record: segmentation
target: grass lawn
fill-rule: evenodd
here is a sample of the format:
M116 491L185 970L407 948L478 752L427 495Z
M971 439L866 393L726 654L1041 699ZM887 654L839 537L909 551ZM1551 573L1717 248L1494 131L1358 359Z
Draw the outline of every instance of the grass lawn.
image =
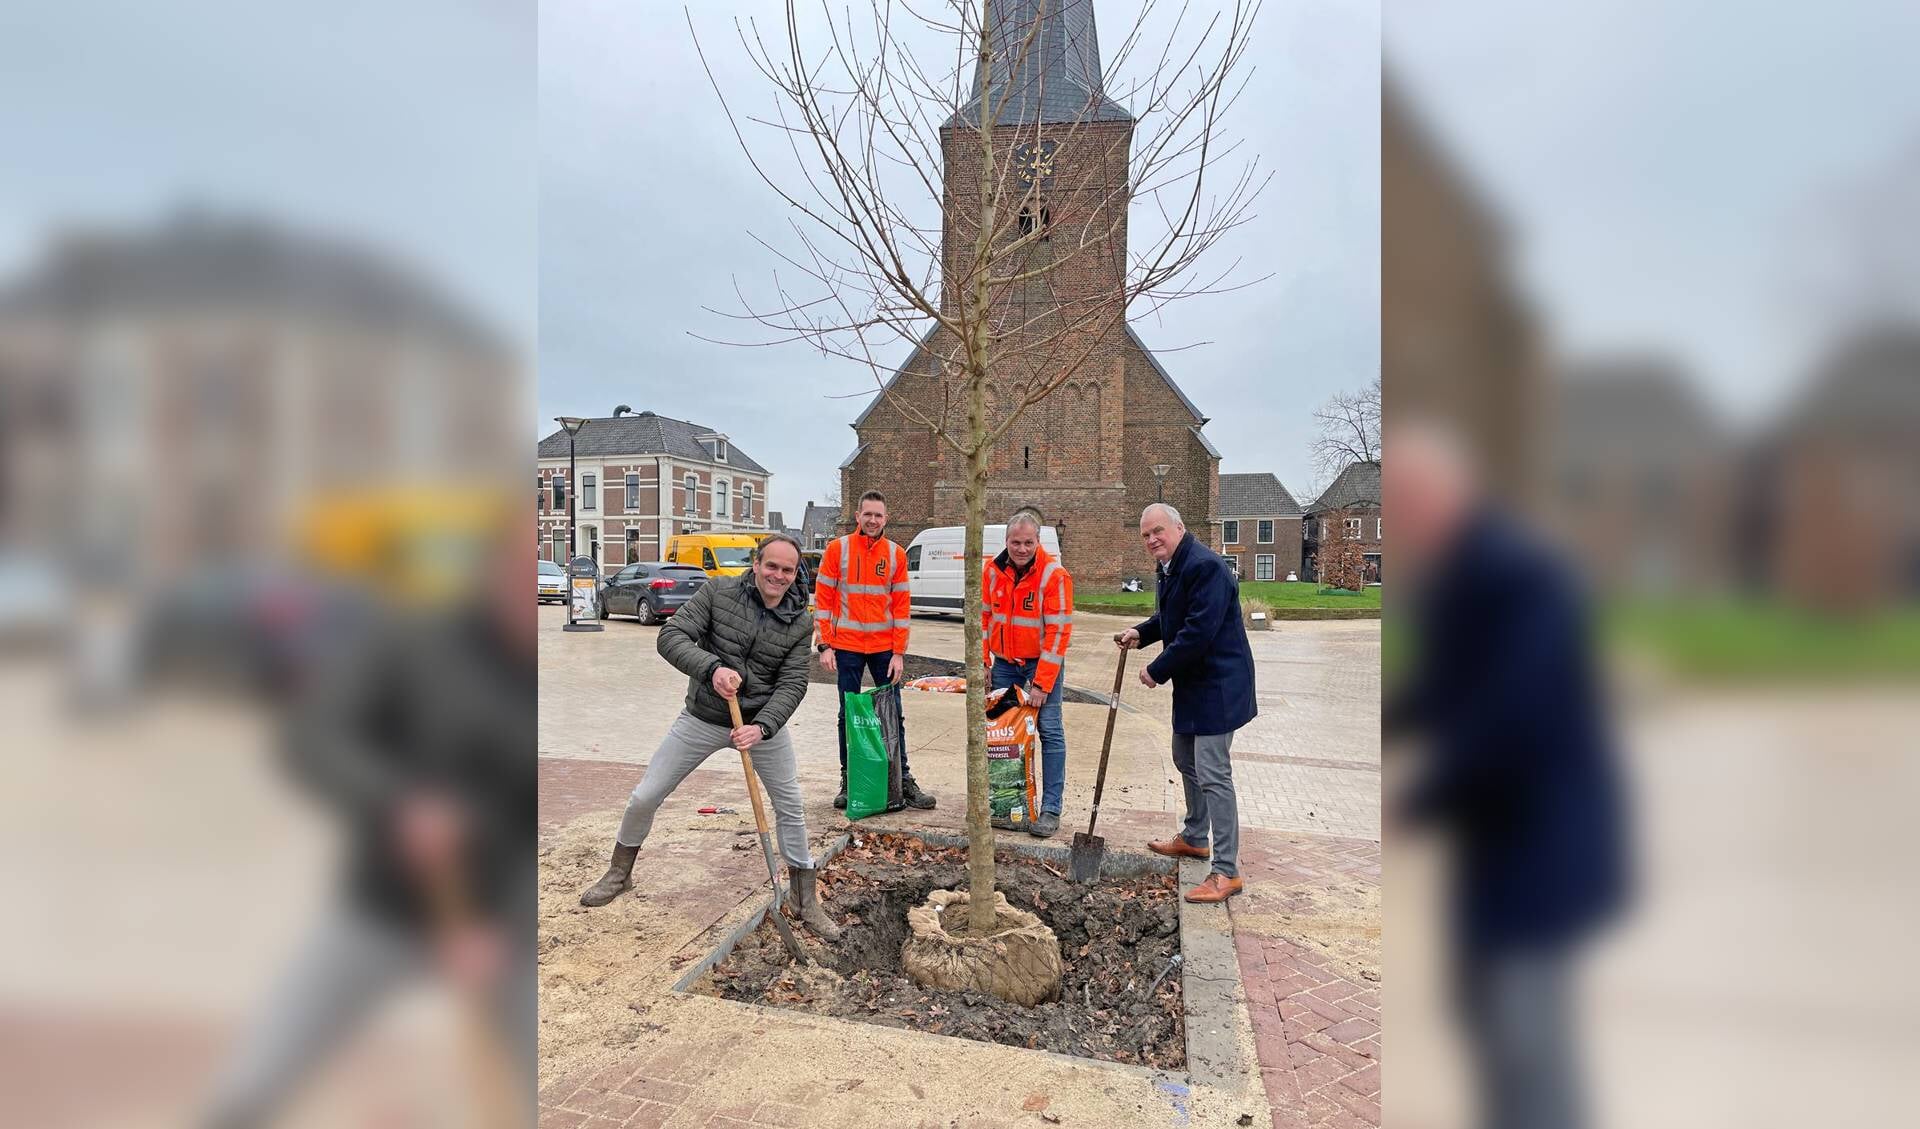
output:
M1242 600L1260 599L1273 608L1338 609L1380 609L1382 587L1371 586L1358 593L1323 589L1315 582L1263 582L1242 580L1240 587ZM1075 593L1076 607L1084 607L1091 611L1103 609L1150 610L1153 605L1153 592L1093 592L1082 590Z
M1855 618L1826 617L1770 603L1729 601L1692 603L1631 602L1614 605L1603 612L1604 631L1610 643L1648 652L1677 674L1718 679L1920 676L1920 607L1908 607Z

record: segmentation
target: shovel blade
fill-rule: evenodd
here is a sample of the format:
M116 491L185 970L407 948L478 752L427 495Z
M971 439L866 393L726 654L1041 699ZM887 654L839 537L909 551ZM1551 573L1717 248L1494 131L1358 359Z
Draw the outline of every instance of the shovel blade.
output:
M1096 880L1099 874L1105 851L1104 838L1077 832L1072 842L1070 854L1070 880L1080 883L1090 883Z

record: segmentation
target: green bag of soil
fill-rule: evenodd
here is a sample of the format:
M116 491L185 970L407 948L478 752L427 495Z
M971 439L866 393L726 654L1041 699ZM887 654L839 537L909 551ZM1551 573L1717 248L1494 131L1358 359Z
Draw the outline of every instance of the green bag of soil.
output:
M902 790L901 706L899 685L891 683L865 691L842 694L847 734L848 800L845 811L848 819L859 819L878 813L902 810L905 806Z
M990 817L995 826L1022 831L1036 815L1037 783L1035 768L1038 743L1037 725L1038 709L1028 705L1024 692L1016 686L989 693L986 700L988 773L990 798Z

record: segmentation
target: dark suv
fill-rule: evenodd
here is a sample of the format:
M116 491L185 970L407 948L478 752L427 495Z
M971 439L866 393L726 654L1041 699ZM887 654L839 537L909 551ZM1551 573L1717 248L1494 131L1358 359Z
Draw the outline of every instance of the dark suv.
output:
M687 602L709 578L703 570L692 566L654 562L627 565L605 582L601 594L600 605L602 619L613 614L637 616L643 624L657 624Z

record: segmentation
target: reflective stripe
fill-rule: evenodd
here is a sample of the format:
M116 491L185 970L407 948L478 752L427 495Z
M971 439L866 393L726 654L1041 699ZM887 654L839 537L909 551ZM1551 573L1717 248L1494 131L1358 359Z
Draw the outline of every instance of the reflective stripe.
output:
M1039 584L1040 591L1044 593L1048 587L1053 576L1058 572L1060 567L1056 561L1050 560L1043 570Z
M1042 616L1046 622L1056 624L1071 624L1074 618L1072 613L1064 614L1046 614Z
M890 591L910 591L910 581L903 580L892 585Z
M835 572L844 577L846 571L848 550L847 539L843 537L834 542L837 552ZM840 617L843 621L848 615L849 609L849 596L845 586L841 584L839 592L839 609Z
M843 590L858 594L885 594L891 589L886 585L862 584L847 584L842 586Z
M895 623L890 619L884 622L873 624L866 624L848 620L835 623L836 629L856 633L868 633L889 632L894 629Z
M1043 653L1038 660L1041 664L1063 665L1064 661L1064 657L1050 653Z
M828 621L832 619L831 613L825 610L817 610L815 616L816 620L824 621Z
M1015 616L1009 621L1016 626L1041 627L1043 623L1042 619L1030 617Z

